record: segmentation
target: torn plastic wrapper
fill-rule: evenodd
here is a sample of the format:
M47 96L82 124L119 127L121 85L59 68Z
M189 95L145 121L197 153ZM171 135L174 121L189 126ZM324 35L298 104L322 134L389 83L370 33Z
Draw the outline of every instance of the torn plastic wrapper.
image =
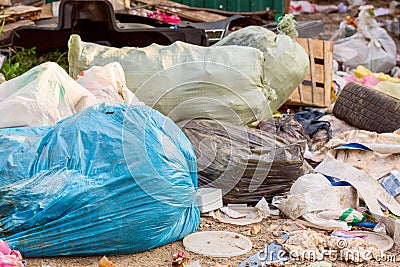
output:
M221 222L237 225L246 225L255 223L260 222L265 218L266 218L271 214L267 201L263 197L255 207L251 207L239 205L228 205L228 207L224 207L210 213L213 218Z

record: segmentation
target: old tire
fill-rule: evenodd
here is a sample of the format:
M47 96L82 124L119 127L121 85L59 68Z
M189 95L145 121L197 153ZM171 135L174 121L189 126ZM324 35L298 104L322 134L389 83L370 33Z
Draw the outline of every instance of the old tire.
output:
M354 126L360 129L381 133L386 132L392 132L400 127L400 100L391 96L360 84L354 83L349 83L344 87L335 104L333 109L333 113L337 118L341 119Z

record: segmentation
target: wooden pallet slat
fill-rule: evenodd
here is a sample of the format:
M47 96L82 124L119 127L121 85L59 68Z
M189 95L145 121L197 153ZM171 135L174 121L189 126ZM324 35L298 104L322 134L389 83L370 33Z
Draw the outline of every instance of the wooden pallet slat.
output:
M314 51L313 40L309 39L307 39L308 46L309 52L310 71L311 85L311 87L312 99L311 101L314 105L316 96L315 97L316 90L315 73L315 64Z
M324 63L325 71L325 83L324 81L325 88L324 88L326 92L330 92L324 95L325 96L324 100L325 106L329 106L331 102L331 96L332 76L333 56L333 44L334 43L325 41L324 44L324 55L325 65Z
M225 19L228 17L204 11L192 11L183 9L183 7L188 7L188 6L170 1L164 0L160 0L156 1L152 0L139 0L139 2L152 5L157 6L158 9L164 12L172 14L175 14L182 18L188 19L193 21L204 22L211 22ZM169 7L164 7L161 5L169 6L173 6L173 8ZM158 4L159 6L156 5Z
M285 104L292 105L296 105L320 107L326 107L330 105L331 82L332 78L333 47L333 43L328 41L302 38L298 38L297 41L305 50L309 57L309 71L304 80L291 95Z
M0 12L0 18L3 19L8 23L9 22L14 22L20 20L36 20L40 19L40 17L41 9L37 7L21 5L17 5L19 6L15 6L6 8Z

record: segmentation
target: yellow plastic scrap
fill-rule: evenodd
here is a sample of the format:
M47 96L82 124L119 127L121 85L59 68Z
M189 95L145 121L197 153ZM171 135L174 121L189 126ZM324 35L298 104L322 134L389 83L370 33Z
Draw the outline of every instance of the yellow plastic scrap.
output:
M361 65L358 65L354 72L355 77L360 79L370 74L382 81L388 81L396 83L400 83L400 79L399 78L395 78L389 75L385 74L381 72L379 73L374 73L372 72L368 69Z

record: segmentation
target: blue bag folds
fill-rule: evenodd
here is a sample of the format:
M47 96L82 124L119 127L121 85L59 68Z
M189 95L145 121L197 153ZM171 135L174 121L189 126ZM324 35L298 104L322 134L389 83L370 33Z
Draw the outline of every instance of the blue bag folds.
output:
M197 186L197 171L194 151L186 137L172 121L158 112L146 106L109 106L102 104L88 109L65 119L53 127L2 129L0 133L0 173L2 177L0 192L0 227L2 231L2 238L14 248L20 250L24 257L43 257L67 255L101 255L134 253L151 249L180 239L196 230L199 223L200 214L195 202L195 194Z

